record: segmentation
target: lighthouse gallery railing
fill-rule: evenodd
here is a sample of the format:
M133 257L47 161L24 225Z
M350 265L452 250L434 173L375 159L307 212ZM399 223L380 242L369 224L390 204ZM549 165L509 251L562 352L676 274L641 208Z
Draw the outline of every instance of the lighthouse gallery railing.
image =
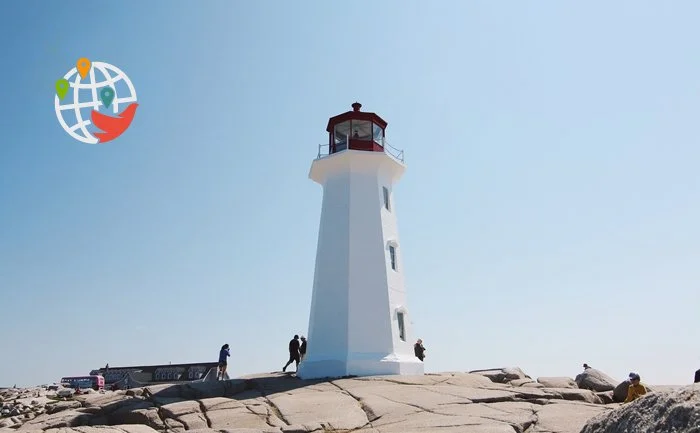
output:
M387 143L386 140L383 140L382 147L385 153L391 156L395 159L403 163L404 163L404 151L399 149L395 148ZM330 145L326 143L327 144L319 144L318 151L317 159L319 159L330 155ZM341 151L335 152L337 153Z

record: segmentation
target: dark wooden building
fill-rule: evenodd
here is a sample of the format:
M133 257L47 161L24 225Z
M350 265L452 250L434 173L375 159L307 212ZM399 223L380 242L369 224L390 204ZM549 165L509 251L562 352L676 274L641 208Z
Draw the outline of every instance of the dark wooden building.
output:
M159 365L130 366L118 367L111 367L107 366L90 372L91 375L102 375L105 379L106 386L122 381L127 377L133 377L140 383L154 383L185 382L203 379L211 369L217 369L217 362L207 362L205 363L169 364Z

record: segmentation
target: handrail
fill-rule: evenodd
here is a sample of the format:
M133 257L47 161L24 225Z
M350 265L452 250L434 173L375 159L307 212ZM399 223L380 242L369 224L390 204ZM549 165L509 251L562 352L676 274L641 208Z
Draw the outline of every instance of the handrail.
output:
M403 163L404 161L404 153L403 149L399 149L395 148L388 143L384 140L384 144L383 148L384 148L386 153L388 153L395 158L401 162ZM388 148L388 152L387 151Z
M384 139L382 147L384 150L384 152L404 164L404 150L398 149L390 145ZM319 144L318 149L317 160L330 155L330 146L327 142L326 144Z
M328 156L330 153L330 145L328 144L319 144L318 153L317 159L319 159L323 156ZM322 150L325 149L325 152Z

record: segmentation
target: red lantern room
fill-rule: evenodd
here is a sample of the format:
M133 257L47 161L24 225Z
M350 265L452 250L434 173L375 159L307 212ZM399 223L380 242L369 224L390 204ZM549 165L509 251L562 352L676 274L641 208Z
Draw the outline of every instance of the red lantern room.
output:
M388 123L374 113L359 111L362 105L357 102L352 104L353 110L330 118L328 123L327 130L329 134L329 154L331 154L348 149L379 152L384 152L385 142L385 129Z

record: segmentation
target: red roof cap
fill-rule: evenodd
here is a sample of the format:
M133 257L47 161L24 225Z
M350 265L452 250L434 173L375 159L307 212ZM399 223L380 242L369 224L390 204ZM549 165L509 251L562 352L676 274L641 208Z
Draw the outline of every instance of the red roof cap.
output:
M335 125L348 120L359 120L370 121L379 125L383 129L385 129L388 123L375 113L367 112L361 112L360 109L363 105L358 102L356 102L351 105L353 110L341 114L330 118L327 125L327 132L332 132Z

